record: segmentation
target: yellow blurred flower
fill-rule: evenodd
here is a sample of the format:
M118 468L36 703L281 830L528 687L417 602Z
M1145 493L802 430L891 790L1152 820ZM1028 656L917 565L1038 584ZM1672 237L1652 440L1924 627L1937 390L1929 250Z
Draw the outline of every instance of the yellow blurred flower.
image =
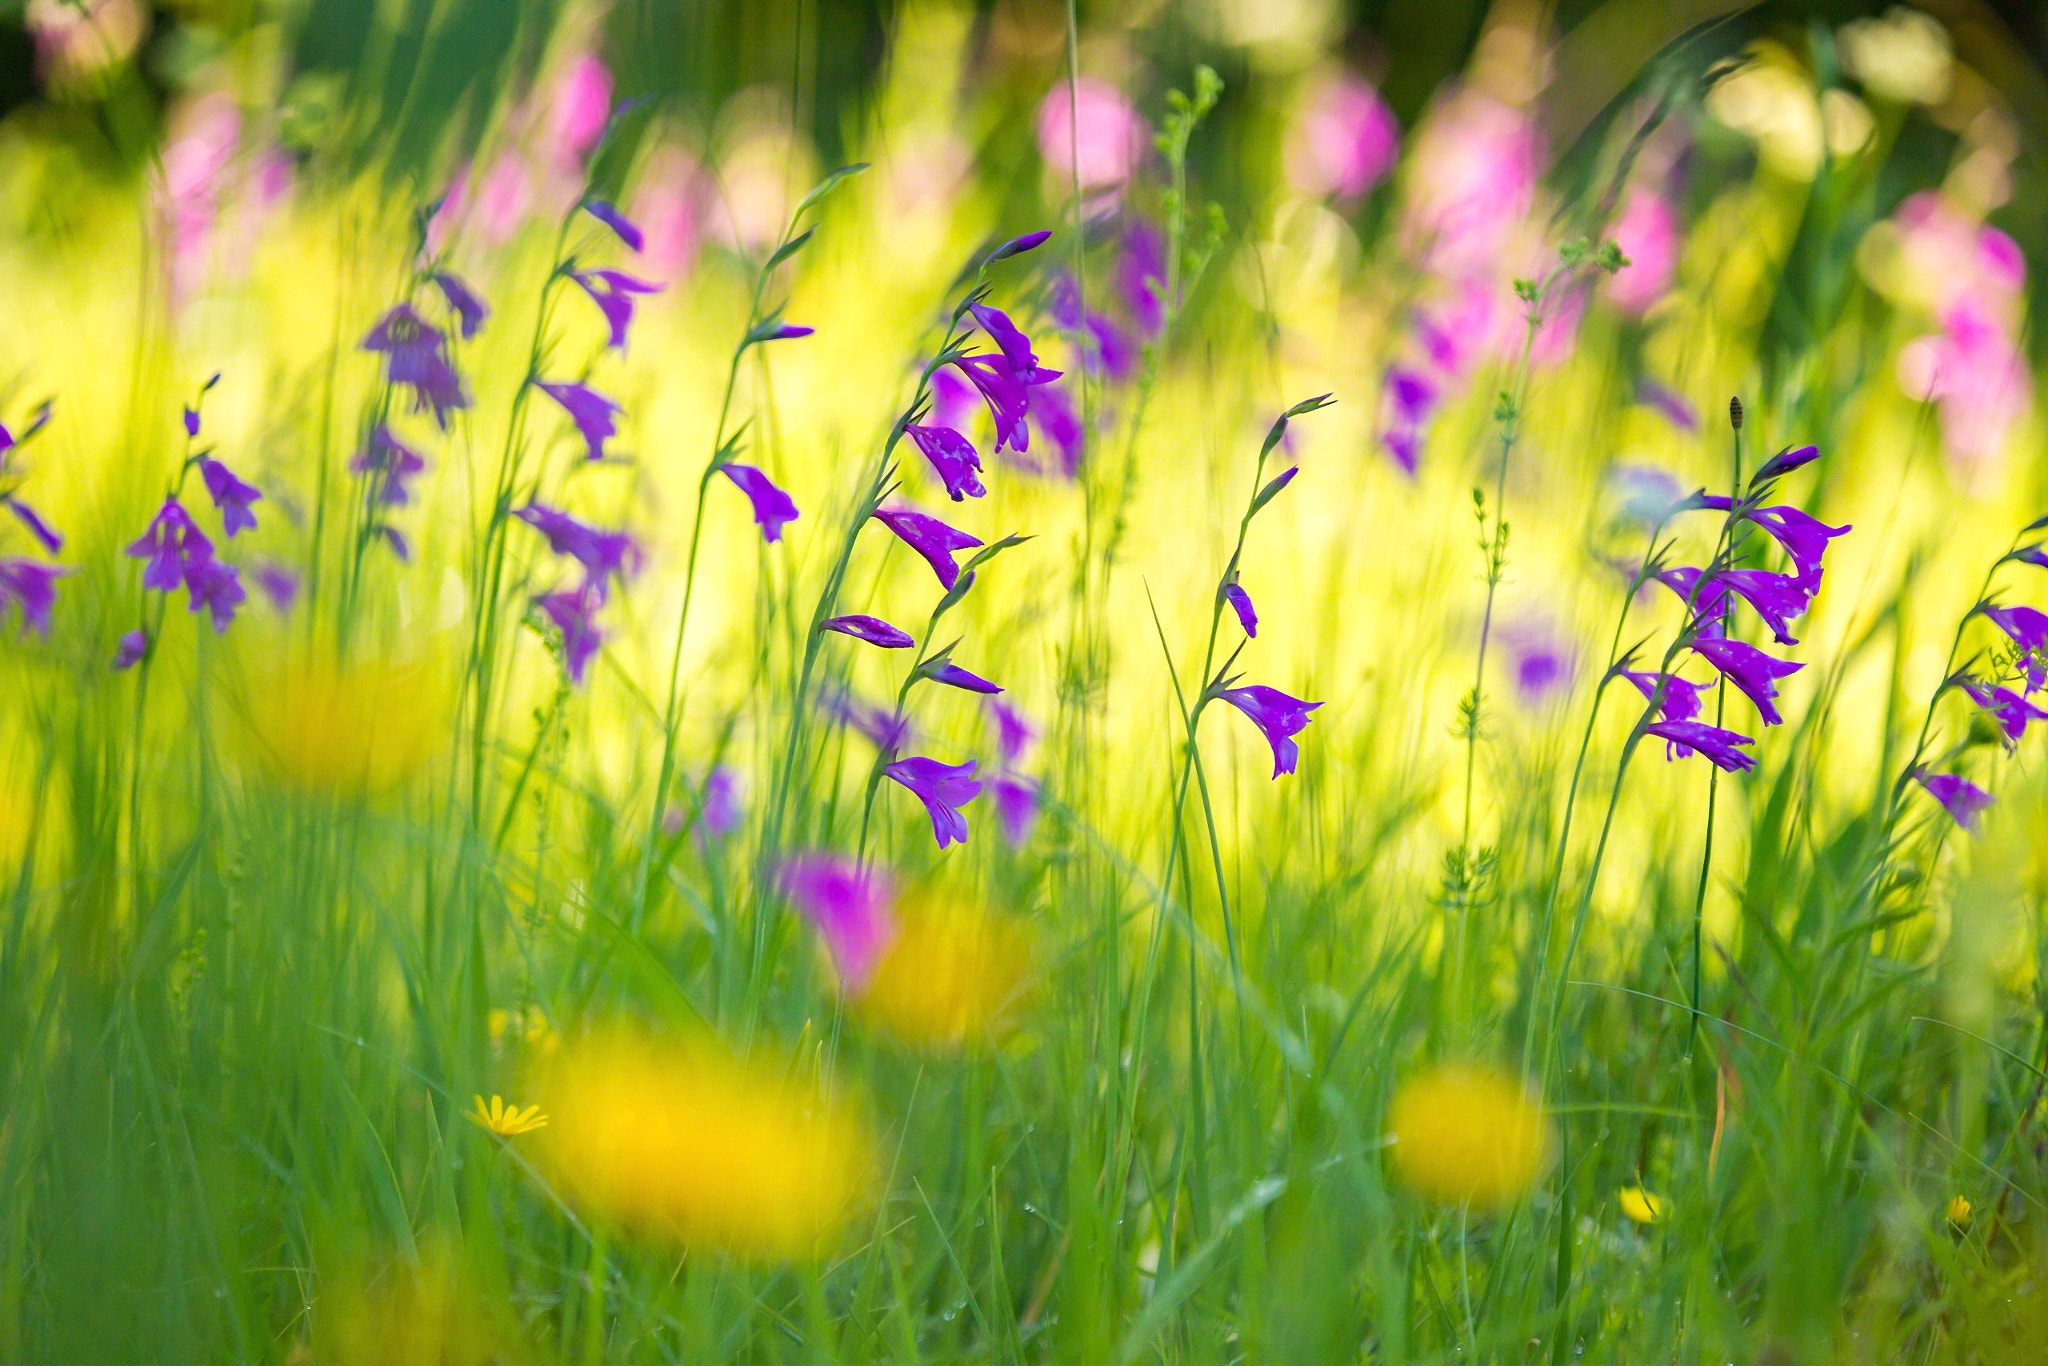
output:
M473 1096L474 1108L466 1116L479 1126L501 1137L515 1137L546 1126L549 1118L541 1113L538 1104L522 1108L505 1105L502 1097L494 1094L487 1108L481 1095Z
M1000 1037L1012 1026L1027 993L1033 960L1030 938L1020 922L984 911L965 900L910 894L896 906L897 931L853 996L858 1013L882 1030L907 1043L936 1050L971 1047Z
M390 791L424 768L451 735L446 683L438 666L364 657L341 663L324 654L296 659L252 688L248 716L256 747L265 765L283 782L310 792L366 797Z
M1479 1208L1498 1208L1515 1202L1533 1186L1549 1159L1549 1131L1540 1106L1517 1080L1491 1067L1452 1064L1435 1067L1408 1079L1396 1092L1389 1111L1390 1160L1400 1180L1425 1198L1444 1203L1468 1203Z
M1973 1209L1972 1202L1958 1193L1946 1204L1945 1213L1947 1221L1959 1231L1967 1231L1971 1223Z
M519 1010L509 1011L503 1008L493 1008L487 1014L487 1027L490 1040L494 1046L523 1045L543 1056L552 1053L559 1043L559 1038L545 1014L538 1005L529 1005Z
M870 1143L865 1125L843 1107L832 1108L811 1088L733 1059L708 1041L671 1041L622 1032L567 1043L547 1069L541 1093L555 1121L540 1141L546 1168L565 1195L580 1208L647 1236L724 1249L752 1261L780 1261L815 1256L853 1210L871 1182Z
M1618 1199L1621 1210L1631 1220L1640 1224L1660 1223L1668 1213L1668 1203L1664 1198L1640 1186L1631 1186L1620 1189Z

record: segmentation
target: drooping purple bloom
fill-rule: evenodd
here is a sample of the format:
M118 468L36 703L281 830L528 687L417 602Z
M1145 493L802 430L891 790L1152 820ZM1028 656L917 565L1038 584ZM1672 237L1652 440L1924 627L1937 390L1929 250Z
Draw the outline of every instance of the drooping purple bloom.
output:
M926 675L933 681L969 691L987 695L997 694L1003 691L1001 687L957 665L948 662L930 668Z
M52 556L61 551L64 541L64 537L48 524L35 509L18 499L9 496L0 498Z
M197 409L189 405L183 408L182 418L183 426L189 438L196 438L199 433L201 422L201 416Z
M851 614L831 618L821 624L821 629L838 632L887 649L907 648L915 644L914 638L910 634L883 620L869 615Z
M192 566L210 560L213 553L212 542L201 532L173 494L169 496L142 536L126 548L128 557L147 560L143 580L144 588L167 593L174 591L185 581Z
M996 720L998 729L998 752L1001 763L1005 768L1012 767L1020 760L1029 744L1037 738L1037 731L1022 713L1006 702L992 697L988 705Z
M300 574L288 567L275 562L266 562L255 569L254 576L257 586L280 616L289 615L296 600L301 584Z
M18 608L22 631L34 630L40 635L48 635L56 595L55 580L75 572L67 567L20 559L0 560L0 614L4 614L10 603Z
M582 685L589 663L603 643L604 635L594 616L604 603L604 595L595 585L587 584L575 590L562 590L537 598L536 604L561 633L564 661L571 684Z
M2000 606L1987 606L1982 609L1985 616L2001 628L2023 652L2031 655L2048 649L2048 614L2027 606L2004 607Z
M780 323L752 335L752 340L762 342L802 338L814 334L816 329L810 326L785 323Z
M1657 410L1674 426L1688 433L1696 431L1698 426L1697 416L1690 404L1674 390L1656 381L1646 378L1639 382L1637 392L1638 401Z
M603 460L605 440L617 433L614 418L622 409L618 404L580 383L555 383L536 381L537 385L560 405L569 415L586 442L589 461Z
M460 335L466 341L474 338L488 314L488 308L477 294L464 282L453 274L442 272L429 277L439 289L457 317Z
M975 447L962 434L950 428L926 426L913 423L906 425L905 430L939 475L953 501L961 501L964 496L982 497L987 490L979 479L980 463Z
M642 230L610 203L593 199L587 199L582 202L583 209L612 230L626 246L637 253L643 249L645 240Z
M699 826L712 838L722 838L737 829L744 817L739 797L737 774L730 768L722 765L713 769L706 779L703 787Z
M253 530L258 525L250 506L264 497L259 490L238 478L224 463L210 458L200 461L200 470L204 484L221 515L223 535L231 540L240 530Z
M1255 503L1261 507L1272 500L1292 482L1299 472L1299 466L1291 466L1268 482L1255 497Z
M754 517L762 532L765 541L773 543L779 540L784 525L801 516L792 499L756 467L729 462L719 468L749 499L753 507Z
M246 599L246 592L241 585L239 571L232 565L211 558L188 564L185 580L188 592L188 607L194 614L204 611L209 612L216 634L224 633L233 620L237 610Z
M992 781L996 813L1006 841L1013 847L1021 847L1028 842L1039 813L1041 804L1038 785L1034 780L1005 770Z
M916 795L925 805L931 820L936 841L941 849L966 840L968 832L966 820L958 809L979 795L982 785L973 779L977 764L972 759L957 765L946 765L928 757L918 756L891 763L883 770L884 774Z
M872 515L887 526L906 544L929 563L943 588L953 589L960 571L953 557L955 551L983 546L981 540L951 527L934 517L907 508L877 509Z
M1117 264L1117 283L1132 318L1144 334L1157 334L1164 322L1163 284L1165 276L1167 239L1158 228L1146 220L1134 218L1127 225L1123 238L1123 249Z
M1524 705L1538 705L1565 691L1576 673L1576 653L1552 620L1538 613L1523 619L1502 623L1496 632L1509 665L1518 697Z
M912 728L907 717L861 701L842 689L833 689L821 694L820 705L832 719L859 732L880 750L890 752L900 749L912 738Z
M1794 564L1796 579L1803 583L1817 584L1821 571L1821 563L1829 540L1853 530L1851 525L1831 527L1792 505L1760 507L1748 513L1747 518L1762 528L1780 544ZM1732 500L1724 495L1705 495L1698 500L1699 506L1726 512L1732 507Z
M1668 758L1687 757L1695 752L1702 754L1717 767L1727 771L1744 771L1756 767L1756 758L1737 747L1754 744L1754 740L1733 730L1720 728L1694 720L1659 720L1645 727L1645 733L1667 740Z
M1235 612L1248 638L1256 638L1258 618L1252 601L1247 592L1236 581L1223 586L1222 595Z
M1748 696L1766 725L1780 725L1782 718L1774 705L1777 695L1776 681L1804 669L1804 664L1778 659L1755 647L1731 638L1704 635L1693 641L1692 650L1707 659L1725 678Z
M2018 549L2012 552L2009 558L2034 565L2038 567L2048 568L2048 549L2044 549L2040 543Z
M663 286L616 271L615 270L572 271L569 276L589 294L608 323L610 332L609 345L617 350L626 346L628 329L634 313L633 295L646 295L660 292Z
M388 382L414 390L414 411L433 410L437 424L446 429L450 411L469 406L469 399L445 352L446 334L425 321L409 304L398 304L384 315L362 342L362 348L385 355Z
M1422 438L1418 430L1411 428L1396 428L1383 433L1380 439L1383 447L1405 474L1413 477L1418 473Z
M398 440L387 425L381 423L372 429L363 449L351 459L349 467L352 472L376 476L377 481L373 496L377 502L390 506L402 506L409 503L412 494L407 482L426 470L426 460Z
M2021 738L2029 720L2048 720L2048 712L2020 694L2005 686L1990 686L1972 678L1964 677L1958 683L1968 695L1999 724L2008 742L2015 742Z
M1241 688L1221 690L1215 695L1244 713L1263 734L1272 749L1274 757L1273 779L1296 770L1298 747L1292 737L1304 729L1311 719L1309 713L1323 705L1319 702L1307 702L1265 685L1254 685Z
M1013 373L1026 380L1037 372L1037 357L1029 339L1009 318L1004 312L991 306L977 303L970 306L970 312L988 335L997 345Z
M380 524L371 528L372 532L382 537L388 545L395 557L402 563L410 564L412 556L410 542L403 532L391 524Z
M1392 408L1393 419L1400 427L1411 428L1418 426L1426 419L1434 407L1438 394L1437 384L1423 372L1406 366L1394 365L1387 370L1385 381L1386 397Z
M1665 686L1659 709L1660 716L1666 721L1687 721L1697 717L1701 710L1701 686L1675 674L1666 676L1642 671L1620 670L1620 676L1628 680L1642 693L1646 700L1654 697L1661 677Z
M891 909L895 892L887 876L830 853L810 853L786 859L778 870L777 886L820 933L844 987L858 993L883 953L895 936L895 925Z
M1744 599L1772 631L1778 644L1789 646L1799 643L1790 633L1789 619L1803 614L1809 606L1818 581L1818 569L1812 581L1753 569L1726 569L1700 589L1694 609L1702 623L1710 624L1721 620L1725 613L1725 592L1732 591ZM1657 572L1656 578L1682 599L1690 598L1701 571L1691 567L1678 567Z
M1048 297L1048 309L1056 324L1070 333L1078 334L1083 368L1089 370L1098 369L1110 379L1119 381L1129 378L1135 371L1139 358L1136 344L1112 318L1101 312L1083 307L1078 284L1072 276L1063 273L1055 281Z
M1011 368L1004 356L970 355L956 358L951 363L965 375L983 397L996 424L998 436L995 448L999 451L1005 447L1021 452L1028 450L1029 438L1028 416L1030 386L1046 383L1059 377L1061 372L1038 368L1023 372Z
M978 390L951 366L934 371L930 379L932 406L930 415L933 425L961 429L971 422L980 404Z
M1954 774L1930 774L1924 769L1917 769L1914 776L1921 784L1949 813L1964 830L1974 831L1981 813L1991 805L1994 799L1988 791Z
M118 642L116 655L111 668L117 672L125 671L133 667L146 656L150 643L147 633L139 627L124 634Z
M643 562L642 552L632 537L623 531L603 531L559 510L535 502L517 511L515 515L541 533L555 553L570 556L586 569L589 582L601 585L615 575L622 580L639 571Z

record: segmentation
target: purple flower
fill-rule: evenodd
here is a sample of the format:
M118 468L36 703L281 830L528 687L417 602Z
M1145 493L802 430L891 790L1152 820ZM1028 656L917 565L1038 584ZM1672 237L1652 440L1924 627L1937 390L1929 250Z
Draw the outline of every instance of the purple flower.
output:
M989 705L998 725L998 753L1004 767L1014 766L1021 758L1029 744L1037 738L1037 731L1020 711L999 699L991 698Z
M1423 423L1434 408L1438 393L1437 384L1421 371L1395 364L1387 369L1385 381L1386 396L1392 407L1395 421L1400 427L1411 428Z
M838 632L883 648L893 649L910 647L915 643L912 635L885 621L869 615L851 614L832 618L821 623L821 629Z
M1312 718L1308 714L1324 704L1317 702L1305 702L1269 686L1255 685L1242 688L1220 690L1216 696L1244 713L1263 734L1271 747L1274 755L1273 779L1296 770L1298 747L1292 737L1300 732Z
M972 421L979 403L978 390L952 367L942 367L930 377L933 425L961 429Z
M1809 445L1795 448L1788 447L1775 455L1760 468L1752 479L1752 485L1759 485L1797 469L1817 458L1819 454L1817 447Z
M1028 450L1029 432L1027 420L1030 386L1050 382L1062 373L1039 368L1023 371L1012 369L1003 356L971 355L956 358L951 363L965 375L983 397L996 424L998 436L996 448L999 452L1006 446L1020 452Z
M1236 581L1223 586L1222 596L1234 610L1248 638L1256 638L1258 621L1254 606L1247 592Z
M610 228L623 243L636 253L642 251L644 244L644 236L641 229L610 203L592 199L585 199L580 206L593 217Z
M586 291L598 306L610 328L610 347L622 349L626 346L627 332L634 313L633 295L659 293L662 286L612 270L570 271L570 277Z
M55 598L55 580L74 572L70 568L21 559L0 560L0 615L12 603L19 609L22 631L34 630L41 635L48 635Z
M1133 320L1145 334L1157 334L1164 322L1163 284L1165 273L1166 238L1159 229L1145 220L1133 218L1127 225L1117 269L1117 282Z
M618 404L579 383L561 384L537 381L537 385L560 405L570 416L587 444L589 460L596 461L603 459L605 440L617 433L613 417L622 410Z
M52 556L60 553L65 538L53 528L29 505L10 496L0 498Z
M1762 528L1781 545L1795 566L1795 578L1803 583L1817 585L1828 541L1853 529L1851 525L1831 527L1796 507L1781 505L1754 509L1746 517ZM1707 495L1698 500L1700 506L1726 512L1732 507L1732 500L1724 495Z
M118 672L132 668L146 656L150 643L147 633L140 627L123 634L118 643L116 655L111 668Z
M436 273L430 277L445 298L450 308L457 316L460 334L464 340L474 339L488 313L487 307L467 284L451 273Z
M622 579L639 571L643 561L642 553L632 537L622 531L603 531L557 509L534 503L513 514L546 536L552 551L574 558L586 569L589 583L601 585L615 574Z
M593 618L605 600L602 591L594 584L587 584L578 589L558 591L535 599L536 604L561 633L564 661L571 684L582 685L589 663L605 638Z
M1693 408L1674 390L1656 381L1645 378L1638 383L1637 396L1639 401L1655 409L1676 427L1689 433L1697 430L1698 420Z
M781 323L777 323L758 330L749 336L749 340L755 342L765 342L777 340L796 339L815 334L816 329L810 326Z
M1984 615L2007 633L2021 650L2030 655L2048 649L2048 616L2033 608L2025 606L2009 607L1987 606L1982 609Z
M225 633L237 610L246 599L246 592L241 585L239 571L232 565L211 558L188 564L185 577L189 609L196 614L203 610L210 613L216 634Z
M1659 707L1660 716L1666 721L1688 721L1698 716L1701 710L1701 686L1674 674L1666 676L1641 671L1621 670L1619 675L1635 685L1646 699L1654 697L1661 676L1665 684L1664 695Z
M1042 434L1052 443L1057 453L1060 473L1069 480L1076 476L1085 453L1085 431L1080 417L1063 386L1046 386L1036 397L1038 419Z
M1418 472L1422 438L1420 432L1412 428L1397 428L1381 434L1381 444L1405 474L1413 477Z
M909 790L923 802L931 818L935 838L940 848L966 840L968 833L967 823L957 808L973 800L980 793L981 783L972 780L977 764L971 760L955 765L946 765L927 757L918 756L891 763L883 771L885 775Z
M737 829L743 818L738 789L738 777L730 767L718 766L707 776L703 788L700 815L700 824L705 833L714 838L722 838Z
M765 541L773 543L779 540L784 525L801 516L792 499L757 468L741 464L729 463L719 468L752 502L756 522L760 527Z
M425 321L408 303L391 308L364 339L362 348L385 355L388 380L392 385L410 387L414 392L414 412L432 408L438 425L446 429L450 410L468 407L469 400L445 353L445 334Z
M196 438L199 433L201 422L200 414L198 410L190 405L183 408L182 420L184 429L190 438Z
M1083 369L1099 369L1113 380L1127 379L1136 369L1138 358L1137 346L1110 317L1100 312L1083 308L1078 284L1072 276L1063 273L1056 278L1048 298L1048 310L1056 323L1070 333L1079 333Z
M2021 695L2004 686L1988 686L1974 679L1965 677L1958 680L1961 687L1976 703L1997 721L2009 742L2015 742L2022 737L2028 720L2048 720L2048 712Z
M891 910L895 892L887 877L835 855L814 852L784 860L776 878L781 891L813 925L823 939L844 987L857 992L864 986L876 963L895 936L895 926Z
M1704 657L1725 677L1749 697L1766 725L1781 725L1782 719L1774 704L1777 694L1776 681L1804 669L1804 664L1778 659L1751 645L1725 637L1701 636L1692 643L1691 649Z
M992 785L997 817L1006 841L1013 847L1020 847L1028 842L1040 810L1040 794L1036 781L1005 770L993 780Z
M1030 340L1002 311L987 305L977 303L970 305L969 311L999 348L1013 373L1029 382L1029 377L1037 373L1037 359Z
M827 691L821 698L821 705L831 718L856 730L882 751L895 751L910 741L912 730L907 717L862 702L843 690Z
M2008 558L2048 569L2048 550L2044 550L2043 545L2038 544L2018 549L2012 552Z
M1011 239L1000 246L987 258L991 262L1003 260L1033 250L1047 240L1051 235L1050 230L1041 230Z
M987 491L978 476L981 467L975 447L963 436L951 428L924 426L913 423L906 425L906 432L924 454L943 481L952 500L958 502L965 496L982 497Z
M1725 593L1731 590L1744 599L1772 630L1778 644L1790 646L1799 643L1789 632L1789 618L1805 613L1818 581L1818 569L1812 581L1753 569L1726 569L1700 589L1694 608L1701 623L1710 629L1725 616ZM1700 571L1689 566L1660 571L1654 576L1683 600L1692 596Z
M1950 814L1963 829L1974 831L1979 815L1993 803L1993 796L1988 792L1956 774L1930 774L1924 769L1916 769L1914 775L1921 784Z
M957 581L960 571L952 556L955 551L984 545L981 540L951 527L934 517L908 509L877 509L872 515L887 526L902 540L930 564L943 588L951 590Z
M397 528L388 524L380 524L369 529L384 539L397 559L402 563L410 564L412 556L410 544L404 533Z
M175 591L186 578L194 565L212 560L213 545L199 530L173 494L152 520L144 535L125 549L128 557L148 560L142 580L145 588L167 593Z
M1560 635L1554 622L1539 615L1523 620L1501 624L1497 634L1510 664L1518 697L1526 705L1536 705L1567 688L1575 675L1576 661L1572 648Z
M1668 758L1683 758L1699 751L1721 770L1744 771L1755 767L1755 757L1741 751L1737 746L1752 745L1754 740L1734 731L1691 720L1660 720L1644 727L1645 733L1667 740Z
M221 515L223 535L231 540L241 529L254 530L257 524L250 505L264 497L260 491L241 480L222 462L210 458L200 461L200 471L206 488Z
M254 576L257 585L269 601L273 609L281 616L289 614L295 602L301 583L299 574L288 567L274 562L267 562L256 569Z
M968 691L989 695L1000 693L1004 690L999 686L959 666L946 662L930 668L926 674L931 680Z
M385 424L379 423L371 432L362 451L351 459L349 467L353 473L378 475L375 499L388 506L403 506L410 502L411 491L406 482L424 472L427 464L422 457L401 443Z

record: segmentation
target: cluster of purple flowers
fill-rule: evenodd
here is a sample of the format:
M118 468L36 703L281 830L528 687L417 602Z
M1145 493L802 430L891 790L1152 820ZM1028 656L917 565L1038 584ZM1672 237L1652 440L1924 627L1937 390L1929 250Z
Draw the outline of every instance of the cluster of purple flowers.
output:
M645 559L639 546L627 532L601 530L561 510L536 502L513 514L547 539L551 551L575 561L583 570L581 582L574 587L555 590L536 599L534 604L561 634L564 666L571 681L580 685L585 679L589 663L605 638L594 617L607 600L612 581L622 583L639 571Z
M1115 235L1116 254L1110 276L1113 287L1109 294L1120 306L1121 317L1105 308L1088 306L1076 278L1063 272L1054 277L1046 305L1053 321L1076 342L1080 369L1099 382L1122 384L1137 375L1145 342L1156 337L1164 326L1167 242L1164 233L1150 221L1132 215ZM1041 426L1057 454L1059 472L1069 479L1077 476L1089 436L1065 384L1048 385L1036 398Z
M1968 665L1944 681L1935 697L1955 688L1967 695L2009 751L2023 737L2029 721L2048 721L2048 709L2034 700L2048 682L2048 613L2026 605L2008 606L1981 600L1970 612L1991 622L2011 641L2011 651L2002 659L1994 657L1990 674L1975 674ZM1966 829L1973 829L1980 815L1995 800L1990 792L1958 774L1931 772L1916 755L1910 775ZM2009 561L2048 569L2048 542L2015 547L1993 565L1993 572ZM2027 528L2029 535L2048 528L2048 518L2039 519Z
M19 614L21 630L47 634L56 597L56 580L72 571L62 565L24 557L0 557L0 618L11 608ZM65 539L33 507L19 497L21 479L10 458L20 446L38 434L49 421L52 405L45 401L18 438L4 425L0 425L0 502L50 557L59 554Z
M1705 570L1687 566L1655 569L1650 575L1684 601L1690 618L1680 639L1682 647L1706 660L1722 678L1747 695L1765 726L1783 723L1776 705L1778 681L1804 668L1728 635L1731 595L1746 602L1769 627L1778 645L1797 645L1790 622L1806 611L1822 580L1822 559L1829 541L1852 528L1829 526L1794 506L1763 506L1778 478L1818 458L1817 447L1804 446L1780 451L1756 472L1743 499L1697 492L1675 510L1712 509L1727 515L1724 541L1730 554L1740 545L1746 526L1759 527L1781 546L1794 572L1785 575L1754 568L1729 568L1721 555ZM1757 760L1740 747L1754 745L1754 738L1701 720L1703 686L1674 673L1627 669L1625 660L1614 669L1644 694L1655 715L1641 730L1665 741L1671 759L1699 753L1723 770L1748 770Z

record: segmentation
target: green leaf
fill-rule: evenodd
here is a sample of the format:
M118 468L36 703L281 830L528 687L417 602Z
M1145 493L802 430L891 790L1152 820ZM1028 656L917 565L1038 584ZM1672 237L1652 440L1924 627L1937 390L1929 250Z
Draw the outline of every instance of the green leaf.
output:
M868 163L860 162L842 166L828 173L798 204L792 214L792 222L830 193L842 181L869 168Z
M985 547L972 557L963 568L970 571L1008 549L1034 538L1029 536L1013 534Z
M792 256L806 244L815 233L815 229L807 229L802 233L782 243L765 263L764 270L771 270Z
M1261 510L1287 486L1298 472L1298 467L1291 467L1272 480L1256 495L1250 510L1251 514L1255 515Z

